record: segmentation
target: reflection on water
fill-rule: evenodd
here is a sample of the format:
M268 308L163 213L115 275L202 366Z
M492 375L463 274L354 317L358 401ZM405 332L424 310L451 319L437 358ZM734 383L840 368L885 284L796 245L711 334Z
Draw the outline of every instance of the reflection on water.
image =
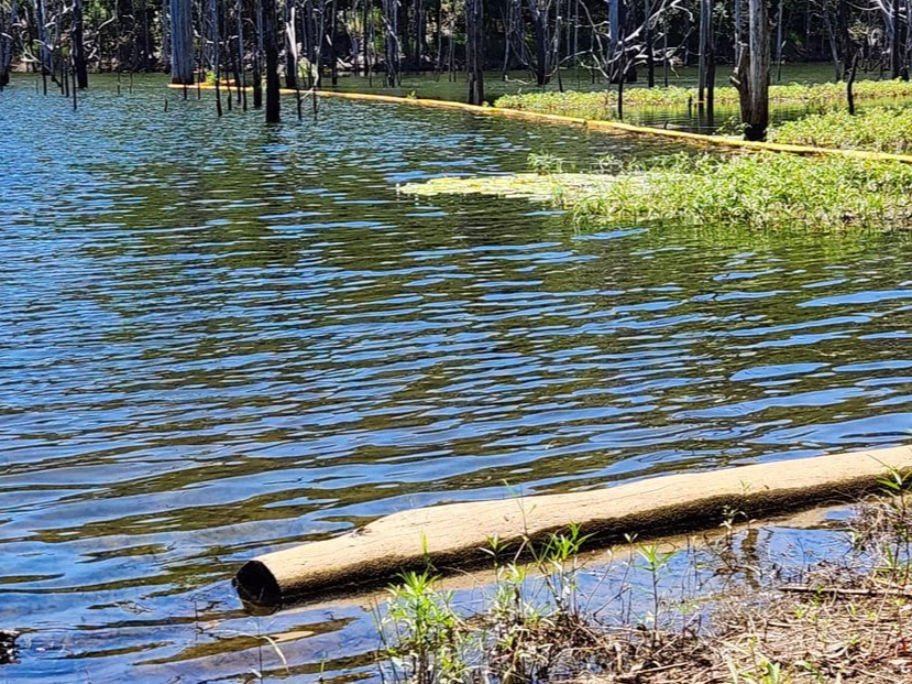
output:
M570 160L662 152L664 143L393 106L323 101L320 120L265 128L259 114L234 112L218 123L211 97L184 102L155 79L118 98L109 85L98 84L74 114L65 98L41 98L26 78L0 96L0 250L0 627L33 630L21 638L20 664L3 668L5 679L119 681L128 670L147 682L243 680L262 654L276 677L284 672L260 634L282 641L294 681L314 681L322 670L343 678L373 675L369 652L376 646L369 614L349 604L256 617L245 613L227 582L240 561L261 550L338 533L394 510L446 501L505 496L508 485L530 493L592 487L668 471L801 456L904 441L912 425L912 280L905 234L775 235L670 226L573 229L558 214L516 199L399 197L395 185L439 174L518 171L531 151L548 151Z

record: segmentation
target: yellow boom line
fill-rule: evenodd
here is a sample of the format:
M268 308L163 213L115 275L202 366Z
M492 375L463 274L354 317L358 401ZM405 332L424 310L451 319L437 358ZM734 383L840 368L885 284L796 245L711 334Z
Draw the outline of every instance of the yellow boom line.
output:
M403 97L375 94L318 90L315 95L322 97L464 111L472 114L575 126L602 133L627 133L665 137L693 143L762 151L769 151L805 155L831 155L867 160L912 163L912 155L775 143L743 140L736 138L633 125L617 121L596 120L490 106L473 105L456 101ZM172 89L199 89L214 90L214 84L200 84L192 86L169 84ZM296 95L297 91L290 89L280 89L282 95ZM313 91L302 91L302 95L310 95Z

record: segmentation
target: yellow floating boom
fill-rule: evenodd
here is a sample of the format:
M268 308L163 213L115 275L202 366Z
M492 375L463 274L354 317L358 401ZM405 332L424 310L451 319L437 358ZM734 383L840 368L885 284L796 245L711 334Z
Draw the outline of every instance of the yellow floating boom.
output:
M779 152L803 155L832 155L867 160L912 163L912 155L775 143L742 140L738 138L697 133L628 124L619 121L597 120L490 106L473 105L455 101L405 97L376 94L320 90L315 92L318 97L333 98L464 111L471 114L528 120L539 122L576 126L603 133L629 133L665 137L687 142L753 150ZM172 89L215 89L214 84L202 84L191 86L169 84ZM296 95L297 91L290 89L280 89L282 95ZM314 92L302 90L301 94L306 96Z

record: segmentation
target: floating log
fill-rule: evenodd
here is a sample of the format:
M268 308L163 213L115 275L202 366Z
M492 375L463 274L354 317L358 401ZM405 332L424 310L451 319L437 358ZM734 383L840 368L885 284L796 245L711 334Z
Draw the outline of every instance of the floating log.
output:
M538 542L577 523L593 545L616 543L632 533L643 538L716 527L723 519L726 511L736 510L753 517L807 508L827 502L847 501L883 486L878 482L892 470L912 470L912 446L900 447L750 465L696 473L669 475L598 490L436 506L396 513L377 520L358 530L330 540L310 543L259 556L246 563L237 573L236 584L243 598L264 606L372 587L392 581L399 572L425 568L430 562L437 572L446 573L490 562L490 540L495 537L515 552L525 543Z

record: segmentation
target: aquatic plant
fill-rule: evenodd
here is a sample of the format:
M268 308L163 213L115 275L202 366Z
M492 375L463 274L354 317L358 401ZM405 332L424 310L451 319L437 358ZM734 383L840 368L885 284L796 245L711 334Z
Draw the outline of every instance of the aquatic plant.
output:
M912 166L893 162L834 157L823 158L774 153L745 153L723 156L705 153L697 155L680 154L657 158L645 164L640 162L611 164L614 174L527 174L433 179L426 183L403 186L402 192L424 195L477 193L545 200L566 209L572 219L579 223L598 221L620 224L670 221L704 227L839 229L851 227L878 228L912 225Z
M836 157L823 159L784 154L764 153L735 155L727 158L706 154L696 156L676 155L639 172L629 172L618 177L615 182L603 185L599 192L562 201L570 204L571 215L580 220L598 218L616 221L675 221L694 224L735 224L758 228L774 228L800 226L811 229L831 229L847 226L880 227L912 224L912 167L896 163Z
M496 562L495 593L477 613L460 617L452 607L453 594L440 589L429 575L403 575L403 586L392 589L385 628L393 626L400 640L386 643L384 681L408 684L545 684L594 676L596 681L650 684L815 684L849 672L859 684L907 680L912 661L908 645L907 614L912 604L907 563L896 562L896 549L908 540L908 507L903 500L910 474L888 469L881 484L888 496L863 501L845 523L868 542L845 548L837 563L830 559L813 562L791 559L787 548L769 544L770 558L759 552L757 529L739 529L737 568L724 558L733 548L727 531L705 540L703 546L664 551L657 544L630 542L626 564L600 571L597 588L617 569L623 580L608 591L615 618L607 617L605 605L590 608L590 601L573 600L584 608L572 613L554 594L542 598L535 589L553 587L546 581L555 564L571 563L575 573L577 554L585 538L578 528L555 534L537 550L532 549L533 565L520 566L515 558L532 544L527 538L511 548L495 537L489 552ZM677 629L664 629L656 618L661 605L695 605L693 616ZM687 590L682 566L674 565L683 555L695 574L724 579L704 586L698 579ZM645 588L652 613L645 618L627 608ZM648 589L627 574L637 571L648 576ZM497 563L508 550L516 554L512 563ZM578 597L582 590L575 580L568 585Z
M768 138L774 142L848 149L859 149L881 152L904 153L912 150L912 112L904 109L878 107L865 110L853 116L845 110L836 110L807 116L801 119L784 123L772 130Z
M610 119L615 117L617 104L617 94L615 90L586 91L573 91L558 92L548 91L522 93L502 96L494 104L498 107L556 114L571 114L593 119ZM845 84L839 83L805 84L793 83L786 85L774 85L770 87L770 98L772 102L802 104L813 106L846 100ZM629 88L624 91L624 107L660 108L685 107L698 101L698 89L670 86L655 88ZM880 100L912 98L912 83L899 80L893 81L870 80L854 83L855 100ZM734 87L724 86L715 89L715 104L720 105L737 105L739 100L738 92Z

